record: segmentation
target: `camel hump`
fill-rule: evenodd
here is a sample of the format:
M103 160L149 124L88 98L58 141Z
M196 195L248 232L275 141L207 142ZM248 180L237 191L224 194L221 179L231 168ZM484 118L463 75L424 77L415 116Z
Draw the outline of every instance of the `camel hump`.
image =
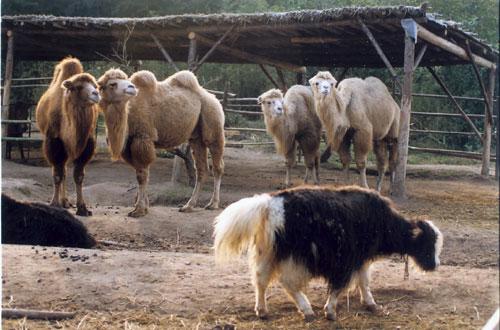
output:
M142 89L154 90L156 88L157 80L155 76L152 72L146 70L142 70L135 73L130 77L131 81L139 90Z
M60 62L56 67L54 71L54 78L60 81L65 80L77 74L83 73L83 67L80 61L76 58L71 57L67 57Z
M192 90L192 91L196 92L200 92L202 89L196 77L192 72L185 70L176 73L171 76L167 79L167 82L172 86L181 87Z
M285 99L290 98L290 96L295 95L301 97L304 101L307 107L307 109L312 115L317 116L316 113L313 92L312 94L312 90L309 86L299 85L295 85L291 87L290 87L286 93L285 95ZM286 96L289 95L288 97Z

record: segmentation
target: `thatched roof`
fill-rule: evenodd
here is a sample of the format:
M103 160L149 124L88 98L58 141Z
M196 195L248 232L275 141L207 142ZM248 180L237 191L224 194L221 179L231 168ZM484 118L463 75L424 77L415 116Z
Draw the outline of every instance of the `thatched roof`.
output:
M207 39L217 41L229 28L234 27L228 38L224 40L223 45L252 54L297 65L318 66L383 67L382 62L359 25L358 17L369 27L394 67L403 65L404 33L399 20L410 17L430 31L460 46L468 40L474 53L496 63L499 53L475 36L462 30L458 24L439 20L421 8L401 6L397 7L354 7L323 10L309 10L280 13L190 15L179 15L143 18L104 18L37 16L2 16L2 37L4 42L6 30L13 30L15 37L15 60L58 60L70 54L84 60L101 60L106 58L119 61L126 55L128 59L163 60L163 56L152 39L151 34L155 35L175 61L186 62L189 44L188 33L195 32ZM450 65L467 62L430 44L428 50L420 65ZM232 63L252 63L247 60L216 50L207 62ZM200 57L211 47L205 44L198 44L198 53ZM417 49L424 43L417 43Z

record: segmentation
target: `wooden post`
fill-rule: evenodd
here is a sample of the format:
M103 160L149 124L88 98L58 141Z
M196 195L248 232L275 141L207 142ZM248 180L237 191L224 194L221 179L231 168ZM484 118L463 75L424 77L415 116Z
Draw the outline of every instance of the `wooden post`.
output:
M277 74L278 77L281 83L281 89L283 93L287 93L286 92L288 88L286 81L284 77L284 75L281 69L277 67L275 67Z
M173 165L171 181L174 184L181 182L182 166L183 160L188 173L188 178L194 177L194 169L192 165L193 161L190 148L188 143L185 143L179 146L179 150L185 157L184 159L178 156L175 156ZM189 71L191 71L195 68L196 64L197 47L196 42L196 34L193 32L189 32L188 36L190 43L187 62ZM189 172L192 171L192 173Z
M395 171L394 178L391 182L391 195L397 199L405 199L407 198L405 186L406 170L408 151L410 124L410 120L412 97L412 84L413 80L415 47L414 41L410 36L406 35L405 38L404 61L404 76L402 90L401 106L399 135L398 140L398 163Z
M211 55L221 43L225 40L227 36L231 33L235 26L232 26L231 28L227 30L219 40L215 43L212 46L202 58L198 62L193 69L193 73L197 73L196 72L201 66Z
M1 120L8 120L9 116L10 96L12 79L13 67L13 54L14 38L13 31L9 30L7 33L7 51L5 63L5 74L3 90L2 105ZM6 142L2 139L2 158L6 159L5 158L6 154ZM7 127L2 128L2 138L5 137L7 133Z
M483 79L479 70L474 60L474 56L470 47L468 40L466 40L466 50L473 68L475 74L477 79L480 86L481 93L482 93L486 108L486 114L490 123L492 123L493 119L492 109L493 105L489 98L487 96L487 91L483 81Z
M160 42L154 34L151 34L151 36L156 45L164 57L171 66L177 73L179 70L179 68L178 68L169 54L164 48L161 44Z
M296 73L296 83L299 85L306 85L306 83L305 74L303 73Z
M268 70L267 70L263 64L259 64L259 66L266 76L277 89L280 89L280 87L279 85L274 79Z
M488 69L489 73L488 88L485 95L485 111L484 126L483 145L482 160L481 175L488 177L490 170L491 145L492 123L493 125L492 116L492 106L490 109L490 105L493 105L493 101L495 86L496 70L492 69ZM500 156L497 152L496 157L496 169L497 169L496 173L498 173L498 157ZM498 144L497 149L498 151ZM498 131L498 125L497 128Z

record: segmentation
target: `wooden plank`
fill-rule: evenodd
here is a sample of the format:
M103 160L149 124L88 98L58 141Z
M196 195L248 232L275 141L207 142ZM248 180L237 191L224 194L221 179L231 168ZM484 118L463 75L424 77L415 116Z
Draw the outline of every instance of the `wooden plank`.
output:
M219 45L218 50L229 55L252 62L258 64L263 64L275 66L283 69L295 72L301 72L306 73L306 67L271 59L258 55L253 54L236 49L223 45ZM195 38L202 43L210 46L214 44L214 41L198 34L195 34Z
M370 41L374 47L379 56L382 60L386 66L394 80L398 83L399 87L402 88L399 78L395 70L388 59L380 46L369 29L365 24L359 17L357 20L359 24L360 24L363 31L367 36Z
M290 37L290 42L294 44L315 44L332 43L337 42L342 40L342 39L334 37Z
M477 137L477 135L473 132L466 132L450 131L430 130L410 129L410 133L430 134L436 134L455 135L462 135L473 136Z
M487 98L487 92L480 72L474 60L474 57L471 49L468 40L466 40L466 48L467 54L469 57L475 74L479 84L481 92L485 101L487 118L491 126L492 120L492 101L491 104L488 96Z
M1 117L2 121L9 119L10 96L12 83L13 63L14 36L13 31L9 30L7 33L7 50L5 64L5 73L4 86L2 100L2 106ZM6 148L5 141L6 140L2 139L2 158L6 159L5 158L6 154ZM2 129L2 138L6 136L7 133L7 129Z
M227 131L242 131L259 132L267 132L266 129L255 128L251 128L235 127L227 127L223 129Z
M436 35L430 31L421 26L422 25L417 24L418 30L418 38L422 39L438 47L451 53L464 60L469 61L469 57L464 49L457 45L452 43L445 39ZM477 64L490 69L496 69L496 64L484 58L477 55L473 55L474 60Z
M179 71L179 69L171 57L154 34L151 34L151 37L162 54L167 61L177 73Z
M410 120L412 100L412 90L414 67L415 45L413 41L409 36L405 36L404 61L404 75L402 91L400 118L400 124L398 140L398 162L395 171L393 180L391 180L391 185L390 192L393 197L401 200L402 199L407 199L405 183L407 162L408 154L409 137L410 129Z
M210 56L216 49L226 38L234 29L235 26L233 26L227 30L217 41L217 42L212 45L212 46L198 62L192 71L195 73L201 66Z
M431 148L429 148L409 146L409 150L443 155L452 156L463 158L482 160L482 153L477 152L473 152L454 150ZM493 155L489 157L491 161L495 161L497 156Z
M412 93L413 98L414 97L419 97L440 98L447 99L450 98L446 95L437 94L423 93ZM453 96L456 100L475 101L481 102L485 102L484 98L473 97L461 96L457 96L453 95ZM402 95L399 93L394 93L394 95L398 96ZM495 97L494 102L498 101Z
M76 314L76 312L68 312L46 311L21 309L2 308L2 318L15 318L13 319L22 318L34 319L49 320L59 320L73 318Z
M8 119L6 120L2 120L1 124L3 125L6 124L29 124L36 123L36 121L28 120L22 120Z
M483 149L482 156L482 160L481 175L488 177L490 172L490 156L491 152L492 132L492 128L493 120L488 118L491 115L492 107L489 106L493 104L493 95L495 90L495 86L496 70L490 69L488 78L488 90L485 90L485 97L488 101L486 102L485 111L486 120L484 122ZM498 165L494 166L497 170Z
M280 87L276 81L274 79L270 73L265 67L263 64L259 64L259 66L266 76L277 89L280 89Z
M6 137L2 137L2 141L8 141L25 142L39 142L43 141L43 138L29 137L12 137L4 136Z
M464 117L460 114L450 113L443 113L423 112L412 112L412 115L421 115L426 116L449 117L458 117L462 118ZM480 119L486 117L482 114L468 114L466 115L470 118ZM493 117L496 118L496 116Z
M264 114L262 112L246 111L231 109L227 109L224 111L231 113L235 113L245 115L258 115L260 116Z
M448 96L452 103L459 112L463 117L469 124L473 130L478 136L481 140L482 142L482 136L481 134L475 125L461 107L448 89L445 84L432 67L427 67L427 68L434 78L438 83L443 90Z

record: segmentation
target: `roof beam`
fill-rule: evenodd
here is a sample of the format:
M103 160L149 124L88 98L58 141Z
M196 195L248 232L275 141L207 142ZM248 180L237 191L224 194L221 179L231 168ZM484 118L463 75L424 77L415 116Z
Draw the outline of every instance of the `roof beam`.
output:
M267 58L259 55L253 54L222 45L219 45L218 48L219 51L238 58L252 62L258 64L265 64L281 68L287 70L295 72L306 73L306 67ZM217 42L213 40L200 35L190 31L189 36L194 38L200 42L206 45L211 46Z
M227 30L217 42L212 45L212 46L198 62L194 68L193 69L192 71L194 74L216 49L233 30L234 26L231 27L231 28Z
M263 64L259 64L259 66L266 76L277 89L280 89L280 87L269 72L265 67Z
M471 61L465 50L461 47L441 37L440 37L418 24L417 23L418 31L418 37L432 44L453 54L466 61ZM496 69L496 64L480 56L476 55L472 55L475 63L481 66L491 69Z
M151 37L162 54L167 61L173 68L177 73L179 70L179 69L172 59L170 55L168 53L164 48L160 42L153 33L152 35L151 33Z

